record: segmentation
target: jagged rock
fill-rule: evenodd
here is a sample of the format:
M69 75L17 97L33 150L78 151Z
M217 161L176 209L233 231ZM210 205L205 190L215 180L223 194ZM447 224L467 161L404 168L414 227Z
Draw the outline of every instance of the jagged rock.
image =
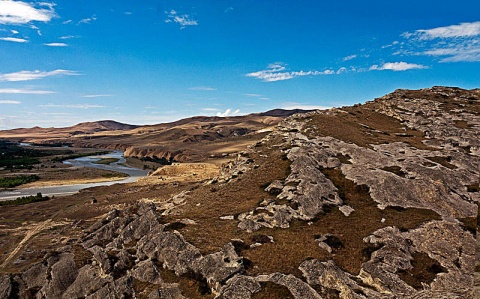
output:
M100 289L105 285L109 283L113 282L113 277L106 275L99 269L91 265L86 265L80 269L79 268L78 274L75 280L69 287L63 295L64 298L79 298L88 296Z
M158 289L150 293L148 297L150 299L183 299L186 298L182 295L180 290L177 284L162 284Z
M261 286L259 282L255 278L247 276L241 275L236 275L227 281L225 286L222 288L221 293L216 299L250 299L251 295L261 290Z
M9 298L11 294L12 288L10 275L5 274L0 276L0 298Z
M299 299L320 299L322 298L311 286L304 282L300 279L291 274L287 275L280 273L273 273L275 274L257 276L257 281L262 282L268 282L268 281L287 287L289 291L290 291L294 298Z
M204 257L199 261L198 268L200 273L206 278L209 285L213 287L214 290L220 290L222 285L231 277L235 274L241 272L243 269L243 260L236 254L234 246L230 243L226 244L220 252L215 253L208 255Z
M133 298L134 293L133 284L133 278L129 276L125 277L122 277L112 282L109 282L104 286L100 289L94 293L84 298L88 299L95 299L106 298L110 299L121 298Z
M339 207L339 209L344 215L348 217L351 213L355 211L353 208L347 205L343 205Z
M160 274L160 269L150 260L146 260L138 263L135 268L132 272L132 276L137 279L144 282L148 282L148 283L160 285L163 281Z
M75 280L78 274L78 270L75 265L74 259L74 255L70 253L61 253L51 257L47 261L49 268L50 278L48 281L39 292L41 295L47 298L58 298L62 296L62 295Z
M339 292L340 298L350 298L354 299L361 298L387 298L386 294L381 294L374 290L364 287L355 281L354 277L340 269L333 261L322 262L322 261L312 259L302 263L299 268L310 285L318 286L326 292L330 289L333 289ZM393 294L387 297L393 298Z
M36 288L40 288L47 284L47 280L48 272L48 268L45 264L41 263L39 263L26 270L21 276L22 280L26 283L26 287L29 289Z

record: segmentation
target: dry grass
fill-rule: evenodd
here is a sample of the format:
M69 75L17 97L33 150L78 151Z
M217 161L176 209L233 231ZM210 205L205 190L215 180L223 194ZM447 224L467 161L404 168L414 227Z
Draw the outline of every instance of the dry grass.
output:
M279 272L301 276L298 266L309 257L324 260L333 259L340 267L353 274L358 274L362 263L370 258L364 254L369 250L369 244L363 243L363 238L371 234L376 230L391 225L396 226L403 230L412 229L429 220L440 219L439 215L429 210L396 208L378 209L377 204L369 197L369 189L365 186L359 186L344 177L339 169L324 169L323 171L337 187L346 204L351 206L356 210L347 218L336 207L326 213L317 217L311 224L301 221L292 221L290 229L262 229L255 233L273 236L275 242L250 249L244 249L239 253L252 262L246 273L252 275ZM194 219L198 225L189 225L180 229L181 233L204 253L209 253L217 250L232 239L243 239L247 245L254 243L252 235L238 229L236 221L219 220L219 216L234 215L254 209L264 199L272 196L262 190L273 180L286 178L289 170L289 161L285 161L280 151L268 148L279 140L258 148L262 151L253 158L261 167L225 185L201 187L190 194L189 200L180 217ZM331 254L319 247L315 240L318 234L331 234L340 240L341 245ZM381 222L382 218L386 219L384 223Z
M315 115L311 117L308 125L312 130L311 137L324 136L329 136L364 147L370 147L371 144L379 144L395 142L403 142L420 149L431 149L423 144L424 134L419 131L410 129L401 124L399 120L376 112L367 104L362 107L348 107L342 108L346 113L338 113L334 115Z

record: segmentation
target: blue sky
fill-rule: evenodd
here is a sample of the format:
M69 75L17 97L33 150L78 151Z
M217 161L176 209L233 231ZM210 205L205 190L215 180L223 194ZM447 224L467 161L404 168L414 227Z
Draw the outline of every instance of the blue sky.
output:
M480 5L479 1L379 1L305 1L238 0L204 1L58 0L32 2L0 1L0 129L39 126L68 126L79 122L109 119L135 124L149 124L166 122L197 115L238 115L278 108L308 108L341 106L364 102L401 88L417 89L438 85L457 86L468 89L480 87Z

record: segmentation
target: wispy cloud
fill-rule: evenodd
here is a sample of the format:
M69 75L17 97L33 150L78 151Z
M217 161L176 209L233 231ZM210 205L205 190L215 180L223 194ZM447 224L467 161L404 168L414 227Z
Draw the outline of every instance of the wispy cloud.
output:
M419 55L425 55L439 58L441 62L476 62L480 61L480 21L477 22L465 23L429 29L422 29L411 32L404 32L401 36L408 40L409 49L400 49L396 54Z
M345 61L343 62L347 61L352 60L358 57L357 56L356 54L352 54L354 55L350 55L343 58L342 61Z
M189 90L202 91L215 91L218 89L206 86L196 86L198 87L193 87L189 88Z
M213 112L220 111L220 109L214 108L203 108L202 111L208 111Z
M223 112L218 112L216 115L216 116L221 117L225 117L238 115L240 112L239 108L234 111L231 110L233 109L227 109L226 111L222 113Z
M423 29L417 30L413 33L406 32L401 35L405 37L410 38L414 37L423 40L431 40L439 38L463 38L479 36L480 34L480 21L476 22L468 23L462 23L458 25L452 25L443 27L439 27L431 29Z
M91 98L106 97L110 97L115 95L111 94L87 94L89 95L84 95L81 97L86 98Z
M426 69L430 67L418 64L402 62L388 62L381 65L373 65L368 69L371 70L377 70L381 71L382 70L403 71L414 69Z
M22 103L20 101L8 100L0 100L0 104L13 105L17 105Z
M105 106L94 104L46 104L42 105L39 105L39 107L54 108L63 108L82 109L103 108L105 108Z
M26 43L29 41L27 40L22 38L8 37L4 37L0 38L0 40L12 42L21 43Z
M61 43L55 42L57 43L44 43L45 46L54 47L66 47L69 45L65 43Z
M260 94L256 94L250 93L248 94L244 94L244 96L251 97L262 97L262 95Z
M22 71L11 73L4 74L0 74L0 81L12 81L10 82L19 81L25 81L36 80L52 76L66 76L79 75L79 73L74 71L58 69L56 70L47 72L43 72L38 70L32 71Z
M85 24L89 24L93 21L96 21L97 19L98 18L94 15L91 17L82 19L76 23L78 24L76 25Z
M311 76L328 75L335 74L334 70L316 71L318 70L308 71L287 71L286 66L282 63L276 63L268 65L267 69L259 71L246 74L247 77L255 78L261 80L265 82L271 82L287 80L292 79L296 77Z
M0 89L0 94L36 94L40 95L49 94L53 94L56 92L44 90L20 89L11 89L6 88L8 89Z
M167 23L178 23L181 27L181 29L185 28L188 26L196 26L198 25L198 21L192 18L190 15L186 14L180 14L176 11L174 10L170 10L172 11L166 12L167 16L167 20L164 21Z
M53 3L39 2L34 4L20 1L0 1L0 24L12 24L16 25L21 24L25 24L33 21L44 22L49 22L52 18L56 16Z
M61 36L60 39L64 40L78 38L81 36L68 35L66 36Z

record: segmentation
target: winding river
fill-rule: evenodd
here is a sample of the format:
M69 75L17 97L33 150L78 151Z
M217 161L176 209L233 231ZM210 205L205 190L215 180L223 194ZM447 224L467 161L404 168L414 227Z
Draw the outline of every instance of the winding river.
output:
M147 171L122 165L126 160L123 156L123 152L119 151L113 151L113 152L99 156L90 156L64 161L65 164L71 165L74 167L88 167L114 171L129 175L130 176L122 180L94 183L68 185L50 186L40 187L22 188L11 191L0 191L0 201L9 200L13 200L19 197L34 195L40 192L42 195L51 196L57 196L70 195L78 192L83 189L88 188L102 186L109 186L115 184L121 184L133 182L140 178L147 175ZM113 158L120 159L117 161L108 165L98 164L93 163L104 158Z

